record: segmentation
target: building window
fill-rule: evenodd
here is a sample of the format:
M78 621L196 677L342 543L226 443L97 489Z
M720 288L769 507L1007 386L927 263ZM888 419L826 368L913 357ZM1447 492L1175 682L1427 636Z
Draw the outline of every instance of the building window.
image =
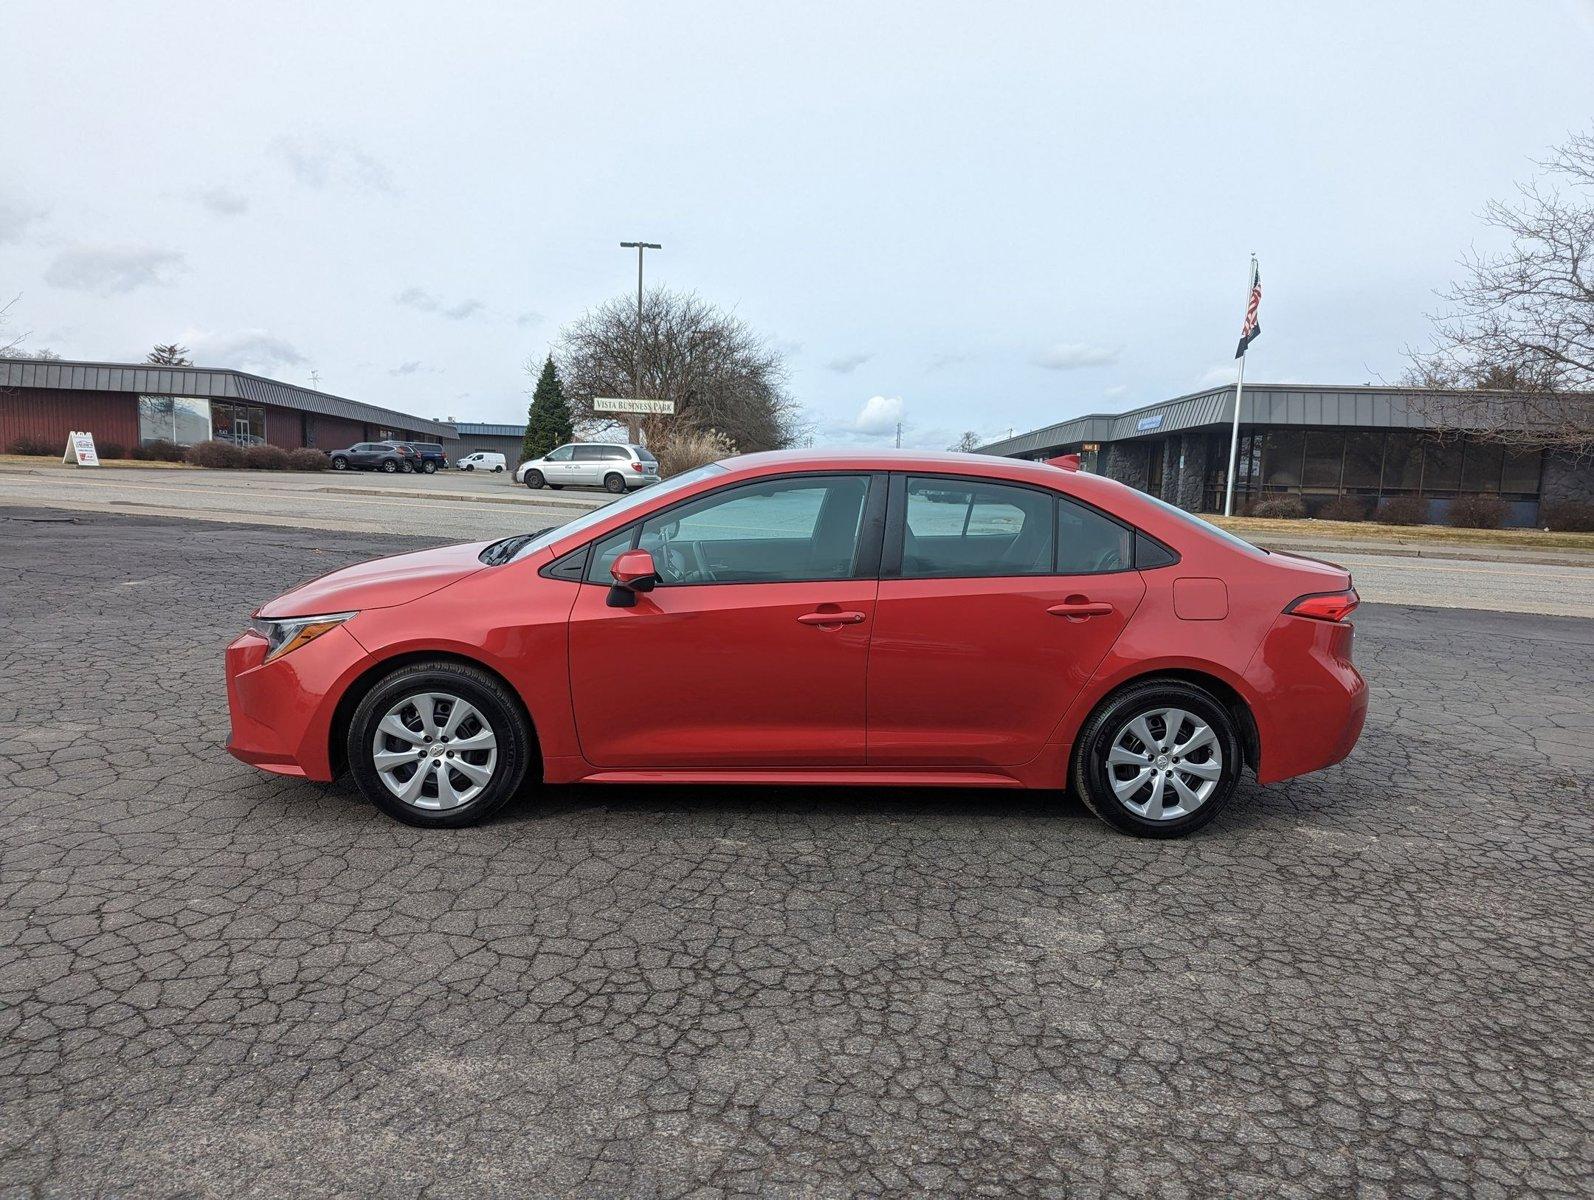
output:
M1344 432L1338 429L1309 430L1305 440L1305 452L1302 482L1304 490L1338 493L1340 489L1345 442Z
M1265 490L1297 489L1301 486L1304 445L1304 431L1297 429L1274 429L1264 435L1262 477Z
M1452 495L1459 489L1461 481L1463 445L1456 441L1428 441L1423 448L1423 473L1422 490L1424 495Z
M1384 434L1380 432L1352 430L1346 436L1343 482L1343 490L1348 493L1376 493L1380 487L1382 462L1384 447Z
M209 400L179 396L140 396L138 401L141 442L168 441L185 446L211 440L211 406Z
M240 446L260 445L266 441L263 408L223 402L213 402L211 406L215 439L230 442Z
M1501 491L1509 495L1513 494L1522 498L1535 498L1540 494L1542 451L1538 449L1524 450L1513 449L1505 452L1501 482Z

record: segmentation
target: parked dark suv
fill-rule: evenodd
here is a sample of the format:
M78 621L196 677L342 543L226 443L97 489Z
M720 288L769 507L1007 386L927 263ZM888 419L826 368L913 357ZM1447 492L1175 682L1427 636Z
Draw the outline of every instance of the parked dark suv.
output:
M434 475L448 465L448 455L443 452L443 444L439 442L411 442L407 444L415 447L415 452L421 456L421 470L430 475Z
M412 472L423 469L421 456L412 444L393 441L360 442L346 449L332 451L330 455L332 468L339 471L350 469L379 470L385 473Z

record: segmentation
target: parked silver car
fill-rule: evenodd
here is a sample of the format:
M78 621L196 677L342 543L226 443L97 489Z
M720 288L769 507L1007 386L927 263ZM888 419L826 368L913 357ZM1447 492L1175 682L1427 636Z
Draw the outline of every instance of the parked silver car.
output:
M516 480L531 488L574 486L602 487L615 494L659 482L658 462L649 450L639 445L594 442L564 444L542 458L522 463L516 470Z

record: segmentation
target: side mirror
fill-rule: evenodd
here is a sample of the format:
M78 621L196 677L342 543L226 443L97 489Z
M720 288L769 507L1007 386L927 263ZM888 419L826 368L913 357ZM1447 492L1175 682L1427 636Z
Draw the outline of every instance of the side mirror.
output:
M611 575L614 581L607 601L610 607L630 607L635 605L636 594L653 590L660 579L651 553L643 549L634 549L624 552L615 558L611 565Z

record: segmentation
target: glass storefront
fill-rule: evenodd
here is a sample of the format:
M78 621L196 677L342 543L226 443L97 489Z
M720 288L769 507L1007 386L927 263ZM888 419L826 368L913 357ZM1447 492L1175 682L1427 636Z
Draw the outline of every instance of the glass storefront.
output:
M177 396L140 396L138 402L141 442L163 440L186 446L210 440L212 435L211 402L207 399Z
M265 442L265 421L263 408L227 402L213 402L211 408L215 439L228 441L240 446L260 445Z
M1362 496L1369 501L1403 495L1448 501L1459 494L1489 494L1507 501L1533 502L1539 497L1542 451L1519 450L1463 437L1439 438L1419 431L1330 428L1242 428L1236 483L1236 500L1253 500L1269 494L1291 493L1304 496L1311 510L1318 501L1337 495ZM1208 511L1221 511L1230 441L1226 432L1210 435L1204 493Z

